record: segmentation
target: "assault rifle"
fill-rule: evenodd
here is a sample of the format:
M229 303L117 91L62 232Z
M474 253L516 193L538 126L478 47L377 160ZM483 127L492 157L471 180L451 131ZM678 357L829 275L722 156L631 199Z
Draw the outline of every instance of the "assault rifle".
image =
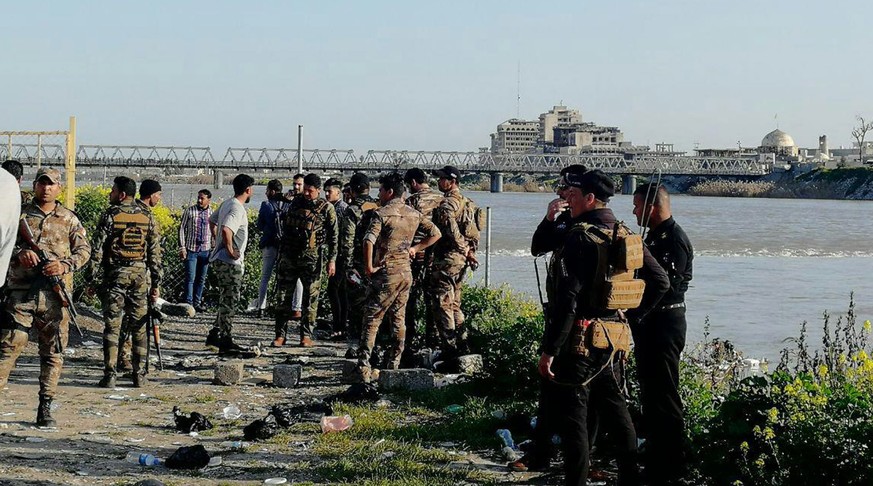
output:
M50 284L51 288L58 297L61 303L62 307L66 308L70 316L70 320L78 331L80 338L84 336L76 320L78 314L62 279L58 276L43 276L40 277L43 278ZM35 252L39 260L37 268L40 272L50 261L45 251L38 246L34 240L33 234L31 229L24 218L22 217L19 224L19 235L24 243L29 247L31 251ZM63 348L60 335L60 327L58 324L56 336L56 346L59 352L63 352Z

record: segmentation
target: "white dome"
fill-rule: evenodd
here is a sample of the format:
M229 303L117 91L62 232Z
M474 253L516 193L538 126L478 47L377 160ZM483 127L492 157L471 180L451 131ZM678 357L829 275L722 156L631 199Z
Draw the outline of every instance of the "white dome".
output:
M761 146L771 148L791 148L796 146L792 137L786 133L778 129L776 129L769 133L762 139Z

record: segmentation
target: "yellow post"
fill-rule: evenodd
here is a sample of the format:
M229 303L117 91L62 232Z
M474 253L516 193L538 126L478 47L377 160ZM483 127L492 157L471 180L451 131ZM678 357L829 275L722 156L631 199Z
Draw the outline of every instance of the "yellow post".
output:
M75 116L70 116L70 124L69 131L67 135L66 146L66 202L66 206L71 210L75 210L75 184L76 162L76 120Z

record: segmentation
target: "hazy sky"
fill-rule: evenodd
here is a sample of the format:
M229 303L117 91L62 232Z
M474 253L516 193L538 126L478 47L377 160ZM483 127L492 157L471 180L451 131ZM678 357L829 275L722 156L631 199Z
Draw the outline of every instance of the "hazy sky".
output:
M221 154L227 146L296 147L296 125L303 123L305 148L472 150L489 144L489 135L499 123L516 115L517 67L520 62L521 117L533 119L559 102L580 109L585 120L620 127L634 144L675 143L676 147L756 145L777 123L802 146L817 146L817 136L827 133L832 147L851 144L850 131L858 113L873 117L872 2L787 0L589 1L362 1L260 2L256 1L45 2L1 1L0 130L62 130L70 114L78 117L79 144L208 145Z

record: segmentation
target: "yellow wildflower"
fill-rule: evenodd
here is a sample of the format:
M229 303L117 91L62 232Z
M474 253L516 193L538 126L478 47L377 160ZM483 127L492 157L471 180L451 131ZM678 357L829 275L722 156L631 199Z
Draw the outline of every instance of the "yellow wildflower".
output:
M749 451L750 447L748 442L747 441L743 441L740 445L740 449L743 455L746 455Z
M773 429L769 427L765 427L763 430L763 436L765 440L773 440L775 437L775 433Z
M871 332L871 328L873 328L873 325L871 325L871 321L869 320L865 320L863 324L863 327L864 331L869 332Z
M768 422L771 423L776 423L778 420L778 412L777 408L774 407L769 410L768 411Z
M818 367L817 372L818 376L823 379L827 377L828 373L828 367L823 364Z

